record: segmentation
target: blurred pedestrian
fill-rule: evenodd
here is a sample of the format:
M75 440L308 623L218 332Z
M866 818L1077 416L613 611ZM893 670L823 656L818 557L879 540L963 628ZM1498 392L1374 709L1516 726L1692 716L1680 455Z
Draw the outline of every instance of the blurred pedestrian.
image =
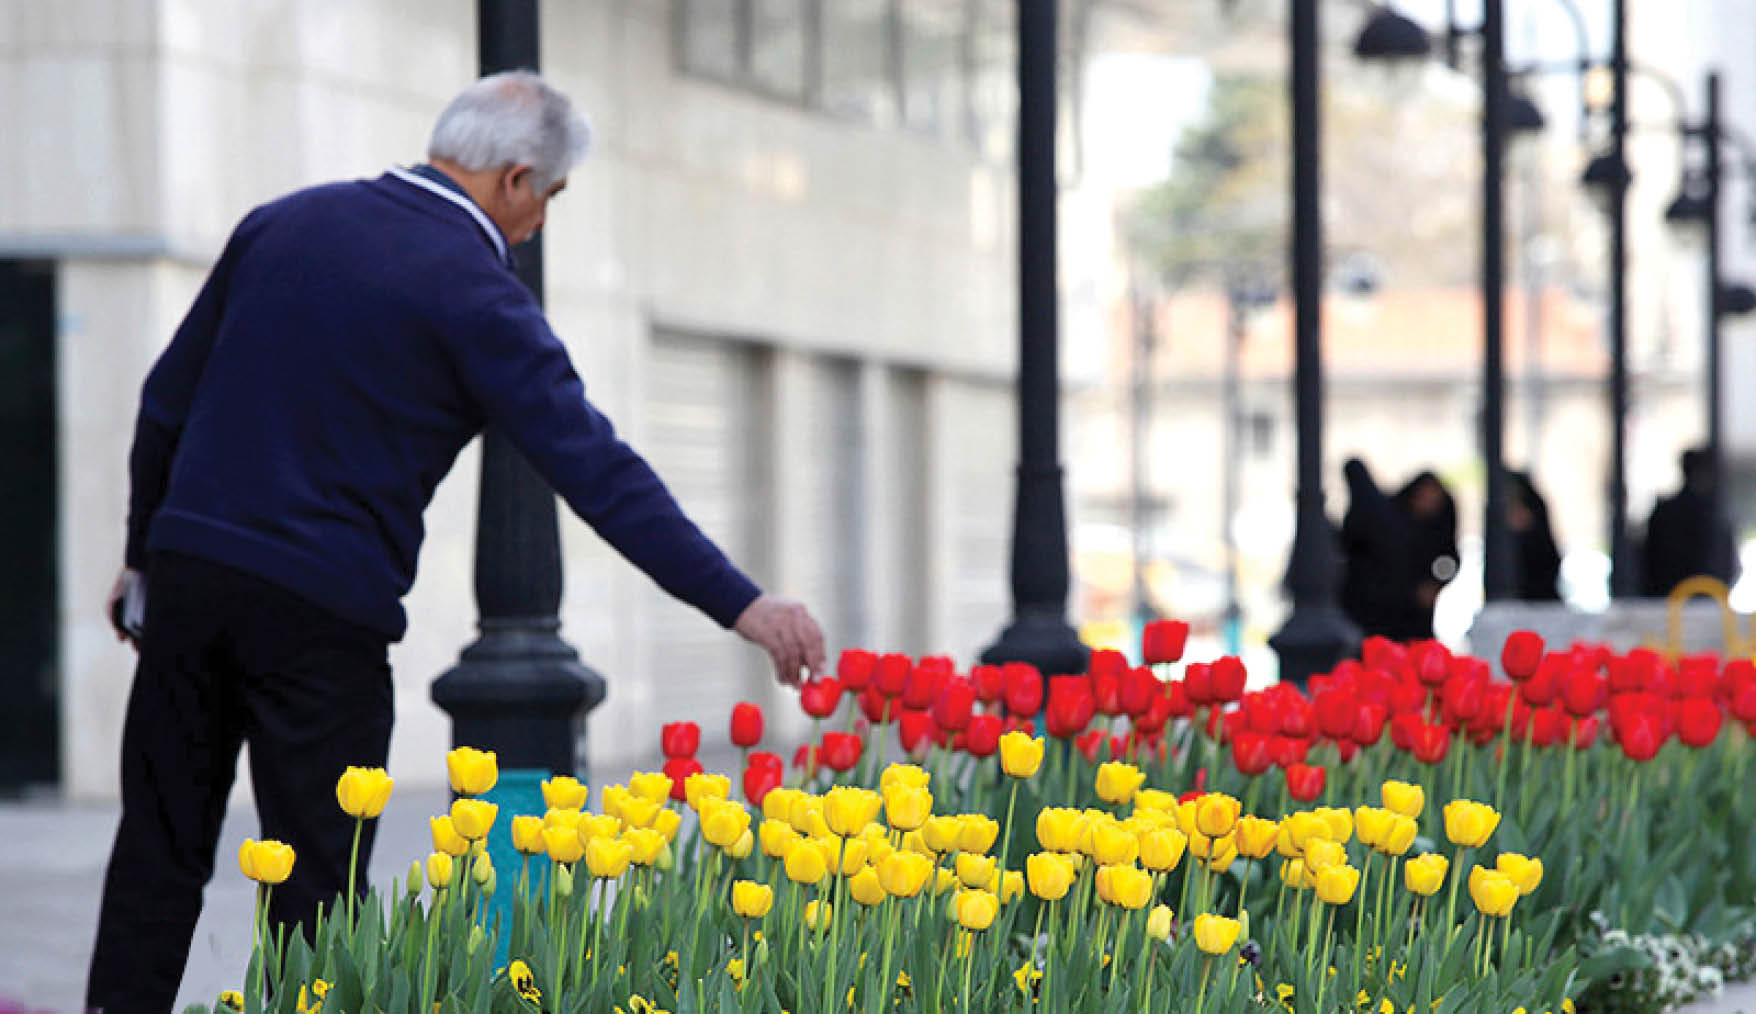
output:
M1528 473L1509 470L1509 493L1506 522L1512 540L1516 595L1518 599L1526 601L1556 601L1560 600L1559 579L1561 557L1555 541L1545 500L1537 491Z
M1718 506L1719 474L1712 456L1703 449L1690 449L1680 457L1684 483L1677 493L1656 503L1649 520L1642 555L1642 594L1664 597L1681 581L1695 575L1708 575L1730 584L1737 574L1737 557L1729 524Z
M384 766L393 717L388 647L407 627L401 599L413 582L425 507L462 448L487 425L497 426L596 533L670 592L768 651L782 683L824 667L823 636L803 605L762 593L685 515L660 479L590 403L566 351L514 269L512 248L532 236L588 143L588 127L566 98L528 71L488 76L460 93L438 117L426 164L300 191L253 210L235 229L189 312L145 382L134 436L125 567L112 601L113 623L140 651L122 741L122 815L107 872L86 1000L92 1010L168 1012L184 971L241 744L248 741L262 836L287 841L298 853L293 876L273 892L270 920L305 926L346 887L353 821L335 805L335 784L347 765ZM374 822L365 823L359 865L367 865Z
M1405 641L1433 637L1433 610L1439 592L1456 574L1457 564L1455 504L1438 477L1430 472L1421 472L1395 494L1387 497L1378 487L1363 462L1351 458L1344 468L1351 500L1341 528L1346 567L1342 591L1342 608L1364 633Z

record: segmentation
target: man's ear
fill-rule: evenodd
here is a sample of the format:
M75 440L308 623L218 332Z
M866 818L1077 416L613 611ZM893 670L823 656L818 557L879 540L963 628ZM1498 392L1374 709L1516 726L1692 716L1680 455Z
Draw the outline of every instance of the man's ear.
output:
M500 188L504 197L511 198L516 196L516 191L522 186L529 187L532 173L531 167L523 164L516 164L504 168L499 179Z

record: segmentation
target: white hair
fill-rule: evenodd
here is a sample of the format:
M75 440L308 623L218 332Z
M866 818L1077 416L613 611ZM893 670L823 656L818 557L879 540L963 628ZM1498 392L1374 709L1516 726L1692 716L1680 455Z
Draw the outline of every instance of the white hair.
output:
M585 118L574 110L569 100L534 72L507 71L482 78L457 95L440 114L429 142L428 158L448 160L473 173L517 165L531 166L533 190L540 194L564 177L584 155L591 141L591 129Z

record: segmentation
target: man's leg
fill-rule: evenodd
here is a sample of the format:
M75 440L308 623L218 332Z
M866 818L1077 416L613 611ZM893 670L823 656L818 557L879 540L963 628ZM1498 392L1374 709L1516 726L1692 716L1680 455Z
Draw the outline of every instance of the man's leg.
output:
M227 591L203 565L178 558L155 560L149 570L147 612L139 660L125 719L121 764L122 814L107 872L88 984L87 1005L111 1014L170 1011L181 982L192 936L201 910L203 889L213 873L216 846L243 731L242 701L222 628Z
M272 893L270 920L300 924L309 936L320 904L327 918L346 889L355 821L340 810L335 793L337 781L348 766L378 767L386 765L394 705L385 637L341 620L298 597L264 586L270 608L252 608L240 648L245 678L252 779L264 836L285 841L296 850L293 875ZM363 891L376 820L367 820L362 828L356 888Z

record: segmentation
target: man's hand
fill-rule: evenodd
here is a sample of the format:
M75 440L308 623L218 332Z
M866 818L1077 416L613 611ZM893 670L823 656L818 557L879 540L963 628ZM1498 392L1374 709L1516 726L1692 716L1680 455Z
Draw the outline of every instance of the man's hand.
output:
M132 643L133 639L124 623L125 600L131 588L142 579L140 572L124 566L119 573L107 600L107 615L119 641Z
M777 678L784 686L797 687L801 681L800 670L807 667L814 676L826 668L824 640L818 624L803 604L793 600L763 594L753 601L736 620L734 630L746 639L766 650L773 661Z

